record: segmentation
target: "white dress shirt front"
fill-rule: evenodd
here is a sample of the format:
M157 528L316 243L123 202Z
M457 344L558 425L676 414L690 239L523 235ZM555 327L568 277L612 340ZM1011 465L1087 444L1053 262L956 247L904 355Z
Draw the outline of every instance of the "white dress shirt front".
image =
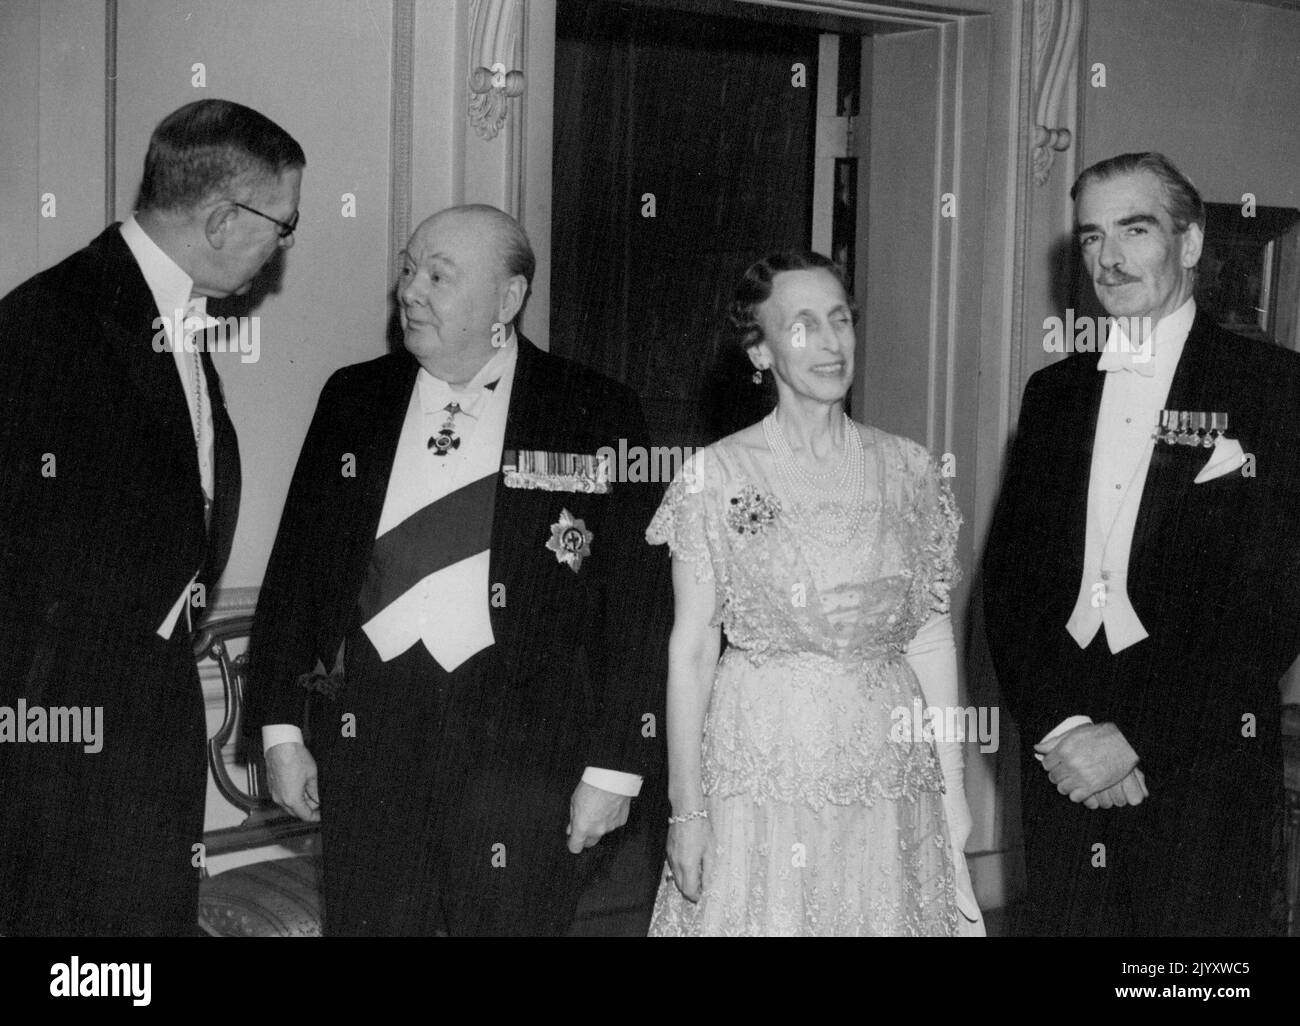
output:
M1087 505L1085 555L1078 595L1066 628L1080 648L1087 648L1099 630L1103 629L1110 652L1117 653L1149 637L1128 596L1127 575L1134 532L1155 443L1154 433L1195 315L1195 301L1191 298L1154 326L1149 354L1123 336L1122 322L1114 320L1098 371L1106 374L1094 437ZM1149 356L1153 371L1148 375L1109 355L1137 350L1139 360ZM1092 719L1081 715L1068 717L1042 740L1046 741Z
M377 533L381 535L420 509L481 476L489 464L492 472L500 468L506 419L517 361L518 339L513 330L505 345L463 386L451 385L420 368L408 407ZM471 636L450 639L433 636L449 597L446 587L432 588L433 574L362 626L383 659L391 658L408 649L413 641L423 640L435 659L450 670L493 641L489 622L485 638L479 630ZM455 565L447 582L462 589L456 595L480 595L487 600L490 553L484 552ZM587 766L581 780L603 790L633 798L639 794L643 779L636 774ZM465 404L454 420L461 445L444 456L432 456L425 443L447 420L446 404L452 400ZM262 727L264 750L285 742L303 743L301 728L291 724L269 724ZM495 390L485 387L495 381Z
M463 388L455 388L420 368L399 439L376 534L379 538L421 510L465 486L499 472L518 345L512 336ZM495 643L490 620L490 546L430 575L376 613L362 627L383 661L392 660L420 641L444 670L450 673L476 653ZM427 441L450 421L461 444L441 455L431 452ZM453 401L461 408L452 416L446 407Z

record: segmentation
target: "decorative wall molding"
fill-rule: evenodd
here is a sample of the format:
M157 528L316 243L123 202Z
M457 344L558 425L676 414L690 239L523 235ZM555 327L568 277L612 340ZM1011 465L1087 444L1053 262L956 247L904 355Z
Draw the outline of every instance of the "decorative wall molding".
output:
M411 172L413 120L414 54L414 0L394 0L393 15L391 100L390 105L390 169L389 282L395 281L398 273L398 252L408 239L412 226L412 177Z
M980 11L955 9L949 12L939 7L908 6L912 0L901 2L868 2L864 0L740 0L762 6L791 7L814 13L844 16L901 27L929 28L947 24L957 24L964 16L979 15Z
M1010 425L1015 425L1026 379L1045 362L1030 326L1051 312L1048 280L1053 272L1051 247L1055 232L1068 229L1071 206L1068 193L1072 181L1055 181L1051 175L1059 152L1067 165L1077 153L1081 116L1079 68L1086 13L1082 0L1035 0L1035 4L1018 7L1014 24L1019 41L1020 71L1014 107L1016 122L1029 128L1018 134L1016 160L1017 178L1013 205L1014 241L1012 312L1009 328L1007 413Z
M1033 163L1030 157L1033 136L1015 132L1016 149L1014 167L1016 180L1011 209L1013 220L1013 256L1011 272L1012 280L1010 299L1012 311L1008 326L1007 364L1009 368L1007 401L1008 435L1017 420L1020 401L1028 374L1025 364L1025 334L1024 330L1026 262L1028 258L1028 240L1031 211L1031 185L1033 177ZM1033 73L1032 56L1034 43L1033 26L1029 12L1022 6L1012 20L1019 45L1019 72L1015 84L1016 93L1013 99L1014 124L1021 124L1024 113L1033 111Z
M1041 186L1047 181L1057 153L1068 148L1075 136L1071 128L1061 124L1063 102L1076 81L1079 41L1083 18L1082 0L1035 0L1033 35L1033 118L1031 126L1033 172L1035 183ZM1067 104L1066 111L1075 110L1075 104Z
M470 19L470 41L468 59L469 90L468 119L477 134L484 140L495 139L506 123L509 99L523 96L526 77L521 69L524 12L520 0L473 0Z
M105 181L104 186L105 228L116 222L116 164L117 43L118 0L105 0Z

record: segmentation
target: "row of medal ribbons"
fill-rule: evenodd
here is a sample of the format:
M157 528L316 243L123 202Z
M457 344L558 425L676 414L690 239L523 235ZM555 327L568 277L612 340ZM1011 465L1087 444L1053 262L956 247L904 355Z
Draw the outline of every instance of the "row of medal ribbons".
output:
M1153 436L1156 440L1169 444L1177 444L1210 448L1228 430L1229 418L1227 412L1161 410L1159 424Z

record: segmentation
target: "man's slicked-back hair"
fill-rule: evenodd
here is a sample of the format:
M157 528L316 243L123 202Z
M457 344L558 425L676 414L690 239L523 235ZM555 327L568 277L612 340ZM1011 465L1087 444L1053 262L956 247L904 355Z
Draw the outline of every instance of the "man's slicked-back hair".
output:
M484 218L490 222L497 236L497 249L507 276L520 275L524 277L530 290L535 271L536 259L528 237L515 218L496 207L486 204L467 204L450 209L455 212L469 214Z
M729 320L740 346L746 349L764 340L764 335L758 316L758 309L771 297L774 277L781 272L805 270L825 270L832 274L844 291L856 324L857 310L849 294L842 270L833 260L819 253L808 251L786 250L770 254L756 261L747 268L735 290L729 309Z
M301 146L283 129L258 111L227 100L205 99L189 103L165 117L155 129L150 140L136 206L139 211L193 209L217 193L276 180L287 168L303 168L307 162Z
M1086 185L1144 171L1152 173L1161 181L1165 193L1166 209L1177 232L1182 233L1193 223L1204 231L1206 220L1205 207L1199 192L1189 179L1164 155L1156 152L1125 153L1099 162L1086 169L1079 175L1071 189L1070 198L1076 201Z

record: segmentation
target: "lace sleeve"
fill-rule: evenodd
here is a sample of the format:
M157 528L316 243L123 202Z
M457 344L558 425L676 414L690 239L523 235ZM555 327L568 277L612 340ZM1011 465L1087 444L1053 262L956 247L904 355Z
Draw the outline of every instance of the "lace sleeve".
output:
M917 445L910 461L914 475L914 511L918 545L918 560L917 575L924 588L921 596L931 614L946 614L950 612L950 592L961 580L961 571L957 556L958 540L962 517L948 483L928 451Z
M701 451L686 462L669 487L646 532L646 541L651 544L667 544L674 557L693 565L696 580L702 583L713 579L712 550L710 545L706 493L709 484L705 474L707 463Z

